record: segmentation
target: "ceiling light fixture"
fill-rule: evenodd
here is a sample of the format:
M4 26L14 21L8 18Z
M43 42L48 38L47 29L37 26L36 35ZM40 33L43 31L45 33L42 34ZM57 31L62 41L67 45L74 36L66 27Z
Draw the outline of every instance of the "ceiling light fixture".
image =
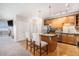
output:
M66 15L68 13L70 6L70 4L68 3L65 4L66 10Z
M51 17L51 5L49 5L48 9L49 7L49 17Z
M41 10L38 10L38 17L42 17L41 14Z

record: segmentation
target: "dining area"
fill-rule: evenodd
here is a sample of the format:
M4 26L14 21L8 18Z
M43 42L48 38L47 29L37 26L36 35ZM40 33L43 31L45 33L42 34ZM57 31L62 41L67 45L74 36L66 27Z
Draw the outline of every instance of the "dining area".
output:
M32 33L32 36L30 36L30 35L27 31L26 36L26 48L29 49L30 52L33 52L33 55L36 55L36 52L38 52L38 55L41 56L44 54L48 55L48 53L54 51L56 49L57 45L56 36L58 35L54 34L50 34L36 33ZM31 37L32 37L32 38L31 39Z

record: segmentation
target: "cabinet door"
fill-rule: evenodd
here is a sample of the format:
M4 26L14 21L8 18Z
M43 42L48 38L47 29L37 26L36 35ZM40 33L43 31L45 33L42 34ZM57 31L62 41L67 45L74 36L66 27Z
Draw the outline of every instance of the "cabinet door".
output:
M76 42L76 37L73 35L68 35L68 40L70 44L74 44L75 46Z
M74 35L70 35L64 34L62 36L62 42L74 45L76 45L76 37Z
M76 26L79 26L79 15L76 15Z
M52 20L48 19L49 20L44 20L44 25L46 25L51 24Z

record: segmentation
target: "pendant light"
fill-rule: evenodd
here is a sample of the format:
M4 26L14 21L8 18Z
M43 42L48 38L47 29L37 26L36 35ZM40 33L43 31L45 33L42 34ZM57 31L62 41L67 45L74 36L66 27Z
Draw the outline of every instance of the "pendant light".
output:
M66 15L68 14L69 8L70 7L70 4L68 3L65 4L65 7L66 7ZM69 20L69 16L66 16L67 18L66 17L67 21ZM68 23L68 22L67 22Z
M49 5L49 17L51 17L51 5Z
M68 3L65 4L66 10L66 15L68 13L70 6L70 4Z

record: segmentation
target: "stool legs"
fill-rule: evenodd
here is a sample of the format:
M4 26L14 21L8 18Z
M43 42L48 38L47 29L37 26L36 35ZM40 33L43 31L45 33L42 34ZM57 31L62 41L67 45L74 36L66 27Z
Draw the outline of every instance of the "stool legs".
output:
M47 50L47 56L48 54L48 45L46 46Z
M33 53L35 56L35 40L33 43Z
M26 38L26 49L28 49L28 40Z

